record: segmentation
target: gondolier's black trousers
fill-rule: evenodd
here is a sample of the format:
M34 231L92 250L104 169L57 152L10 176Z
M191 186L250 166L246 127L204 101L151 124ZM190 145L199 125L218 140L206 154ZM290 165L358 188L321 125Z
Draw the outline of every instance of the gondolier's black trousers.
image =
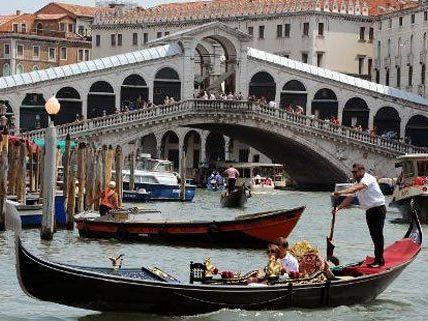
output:
M232 192L235 188L236 182L236 178L228 178L228 185L227 187L229 192Z
M371 208L366 211L366 219L369 230L372 240L374 244L374 248L375 260L379 262L383 261L384 243L384 237L383 232L384 224L386 213L386 209L385 205Z

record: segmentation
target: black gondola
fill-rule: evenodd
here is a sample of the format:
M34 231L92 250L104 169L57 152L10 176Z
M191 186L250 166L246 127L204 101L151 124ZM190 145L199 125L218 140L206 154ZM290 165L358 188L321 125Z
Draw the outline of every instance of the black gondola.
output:
M379 268L371 268L366 265L374 260L370 258L356 264L345 267L334 273L340 275L335 279L317 283L301 284L297 281L286 281L258 287L233 284L182 283L162 271L145 268L135 269L124 269L81 267L51 262L34 256L24 248L19 238L17 238L17 272L21 287L29 295L38 299L75 307L100 311L134 311L173 315L186 315L210 312L224 308L256 310L280 309L290 307L315 308L364 303L374 300L416 257L421 248L422 233L418 218L415 216L406 235L385 249L386 266ZM192 281L195 275L191 274Z
M241 207L246 203L247 199L246 190L245 186L241 185L243 186L237 186L233 191L229 192L223 192L221 196L221 205L224 207Z

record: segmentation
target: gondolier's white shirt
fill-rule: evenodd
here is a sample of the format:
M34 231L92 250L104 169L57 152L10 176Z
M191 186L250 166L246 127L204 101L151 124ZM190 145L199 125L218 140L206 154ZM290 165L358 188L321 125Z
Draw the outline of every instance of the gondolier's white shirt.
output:
M366 172L360 182L367 187L357 192L356 194L358 198L361 208L365 210L383 205L385 205L385 198L379 186L375 177L367 173Z

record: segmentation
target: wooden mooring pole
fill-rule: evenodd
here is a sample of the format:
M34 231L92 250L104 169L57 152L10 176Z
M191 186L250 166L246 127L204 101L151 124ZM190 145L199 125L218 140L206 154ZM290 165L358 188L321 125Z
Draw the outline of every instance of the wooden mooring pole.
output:
M26 162L27 150L26 145L24 141L20 141L19 144L17 170L17 180L16 193L18 202L23 203L25 204L26 188Z
M1 141L0 145L1 149L0 154L0 231L5 231L5 209L7 193L7 185L8 163L8 135L1 135Z
M73 230L74 226L74 219L76 200L76 196L75 191L76 183L77 161L76 159L77 153L76 151L72 151L70 155L68 174L66 190L67 198L66 208L67 218L67 230Z
M122 177L123 161L122 152L122 148L119 144L116 148L115 153L115 172L116 190L118 194L118 206L121 207L122 205L123 180Z
M133 151L129 156L130 166L129 186L129 190L133 191L135 188L135 155Z
M186 197L186 185L185 170L186 150L184 147L182 150L180 162L180 179L181 177L180 186L180 197L181 201L185 201Z
M78 193L78 201L77 212L80 213L84 211L84 199L85 195L86 175L86 144L82 142L83 143L79 143L78 152L78 180L79 184Z

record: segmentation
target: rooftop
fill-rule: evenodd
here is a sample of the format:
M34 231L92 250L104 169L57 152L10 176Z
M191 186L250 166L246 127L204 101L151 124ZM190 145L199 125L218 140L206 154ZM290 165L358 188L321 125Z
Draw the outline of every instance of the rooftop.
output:
M325 12L356 16L375 16L394 11L418 6L419 4L412 0L363 0L359 1L345 0L230 0L212 0L208 1L201 1L163 4L149 8L137 7L129 10L123 9L106 12L97 15L96 24L119 24L149 22L174 21L208 19L230 18L241 16L248 16L294 12L314 11Z

